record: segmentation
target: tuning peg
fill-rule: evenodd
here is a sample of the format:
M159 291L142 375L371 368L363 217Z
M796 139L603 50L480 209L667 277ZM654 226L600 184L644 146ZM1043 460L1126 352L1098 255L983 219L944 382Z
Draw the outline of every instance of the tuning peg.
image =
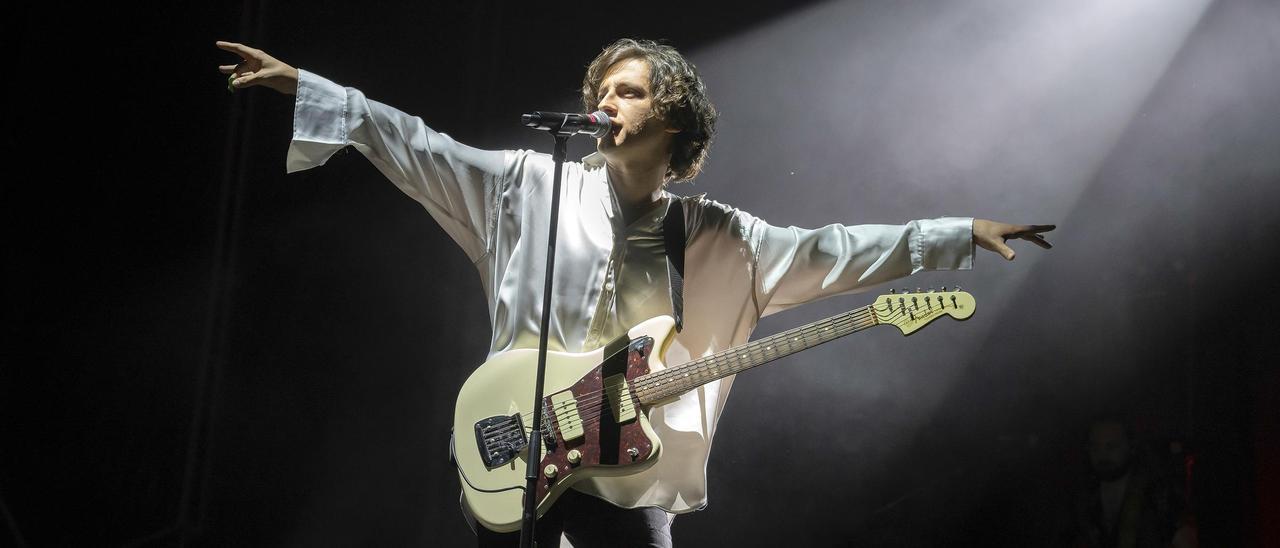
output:
M945 286L941 286L940 290L941 292L945 292L947 291L947 287L944 285Z
M961 286L957 285L954 289L955 292L959 292L963 290L962 289Z
M908 294L910 293L910 289L908 288L902 288L902 293L904 294Z
M917 287L915 291L917 292L915 293L921 293L923 292L921 288L919 287Z
M889 291L890 294L896 294L896 289L894 288L890 288Z

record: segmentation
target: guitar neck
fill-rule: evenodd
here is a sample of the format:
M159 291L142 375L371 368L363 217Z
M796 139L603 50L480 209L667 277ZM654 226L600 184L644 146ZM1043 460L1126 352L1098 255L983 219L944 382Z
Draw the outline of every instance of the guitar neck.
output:
M633 383L635 394L641 404L648 405L656 403L714 381L879 324L873 305L868 305L851 311L792 329L740 346L660 371L637 377Z

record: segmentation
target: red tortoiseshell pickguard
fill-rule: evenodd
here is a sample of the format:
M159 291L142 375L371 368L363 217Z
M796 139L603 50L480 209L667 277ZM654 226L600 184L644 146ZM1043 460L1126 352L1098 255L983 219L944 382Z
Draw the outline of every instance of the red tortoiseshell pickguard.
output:
M543 501L552 487L573 480L580 470L600 467L623 468L629 467L642 468L654 454L654 445L643 429L639 418L644 412L636 402L636 417L620 424L613 418L609 402L606 398L593 397L604 391L602 366L597 366L569 389L578 401L578 414L585 418L584 435L568 442L564 440L553 417L548 417L555 429L556 446L545 454L540 464L537 500ZM653 349L653 339L648 339L645 345L627 348L625 377L631 390L633 379L649 373L648 359ZM568 452L575 449L581 453L581 459L576 465L568 461ZM546 465L556 465L558 472L554 478L548 479L545 473ZM633 459L627 451L633 448L639 453ZM553 408L549 394L546 398L548 410ZM629 391L624 397L631 397Z

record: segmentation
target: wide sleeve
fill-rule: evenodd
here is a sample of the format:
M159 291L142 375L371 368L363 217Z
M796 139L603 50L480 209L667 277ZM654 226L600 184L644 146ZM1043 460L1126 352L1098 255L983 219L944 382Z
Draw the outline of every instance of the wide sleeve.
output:
M480 150L457 142L447 135L431 130L421 119L367 98L357 89L342 86L310 72L299 70L299 81L295 104L292 139L287 155L286 170L291 173L323 165L334 153L349 145L357 149L403 192L421 204L474 262L480 260L489 250L499 200L508 180L508 167L514 160L511 152Z
M835 224L812 230L793 227L775 227L757 219L751 231L752 245L756 251L756 302L762 316L818 299L848 293L924 270L966 270L972 268L974 249L971 218L941 218L912 221L904 225L867 225L847 226Z

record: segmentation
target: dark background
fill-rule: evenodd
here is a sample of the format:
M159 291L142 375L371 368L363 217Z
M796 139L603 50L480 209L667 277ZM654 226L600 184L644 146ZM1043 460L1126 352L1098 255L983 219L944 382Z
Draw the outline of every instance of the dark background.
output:
M705 192L779 224L889 223L945 214L1059 224L1051 253L1022 245L1013 264L982 251L974 272L926 274L902 286L962 285L977 296L981 312L964 324L945 321L907 339L888 331L863 333L740 376L720 426L709 468L710 507L674 522L680 545L1035 545L1051 537L1052 515L1085 473L1083 442L1089 418L1107 410L1127 413L1155 455L1176 439L1195 460L1192 489L1203 546L1280 545L1278 378L1274 365L1276 232L1280 227L1280 8L1263 0L1169 3L1056 3L828 2L756 7L680 2L610 5L578 1L524 8L487 0L366 6L328 2L91 8L51 5L14 10L5 137L9 168L3 188L4 333L0 367L0 545L396 546L468 544L470 535L457 510L458 486L445 452L454 392L487 352L488 321L474 269L431 219L355 153L338 155L321 168L285 177L292 99L261 88L228 94L215 67L234 58L212 46L218 38L244 42L422 117L433 127L479 147L549 149L549 140L516 127L517 114L532 109L574 110L582 68L617 36L667 38L700 66L723 117L706 174L677 193ZM764 319L758 337L866 303L867 295L834 299Z

